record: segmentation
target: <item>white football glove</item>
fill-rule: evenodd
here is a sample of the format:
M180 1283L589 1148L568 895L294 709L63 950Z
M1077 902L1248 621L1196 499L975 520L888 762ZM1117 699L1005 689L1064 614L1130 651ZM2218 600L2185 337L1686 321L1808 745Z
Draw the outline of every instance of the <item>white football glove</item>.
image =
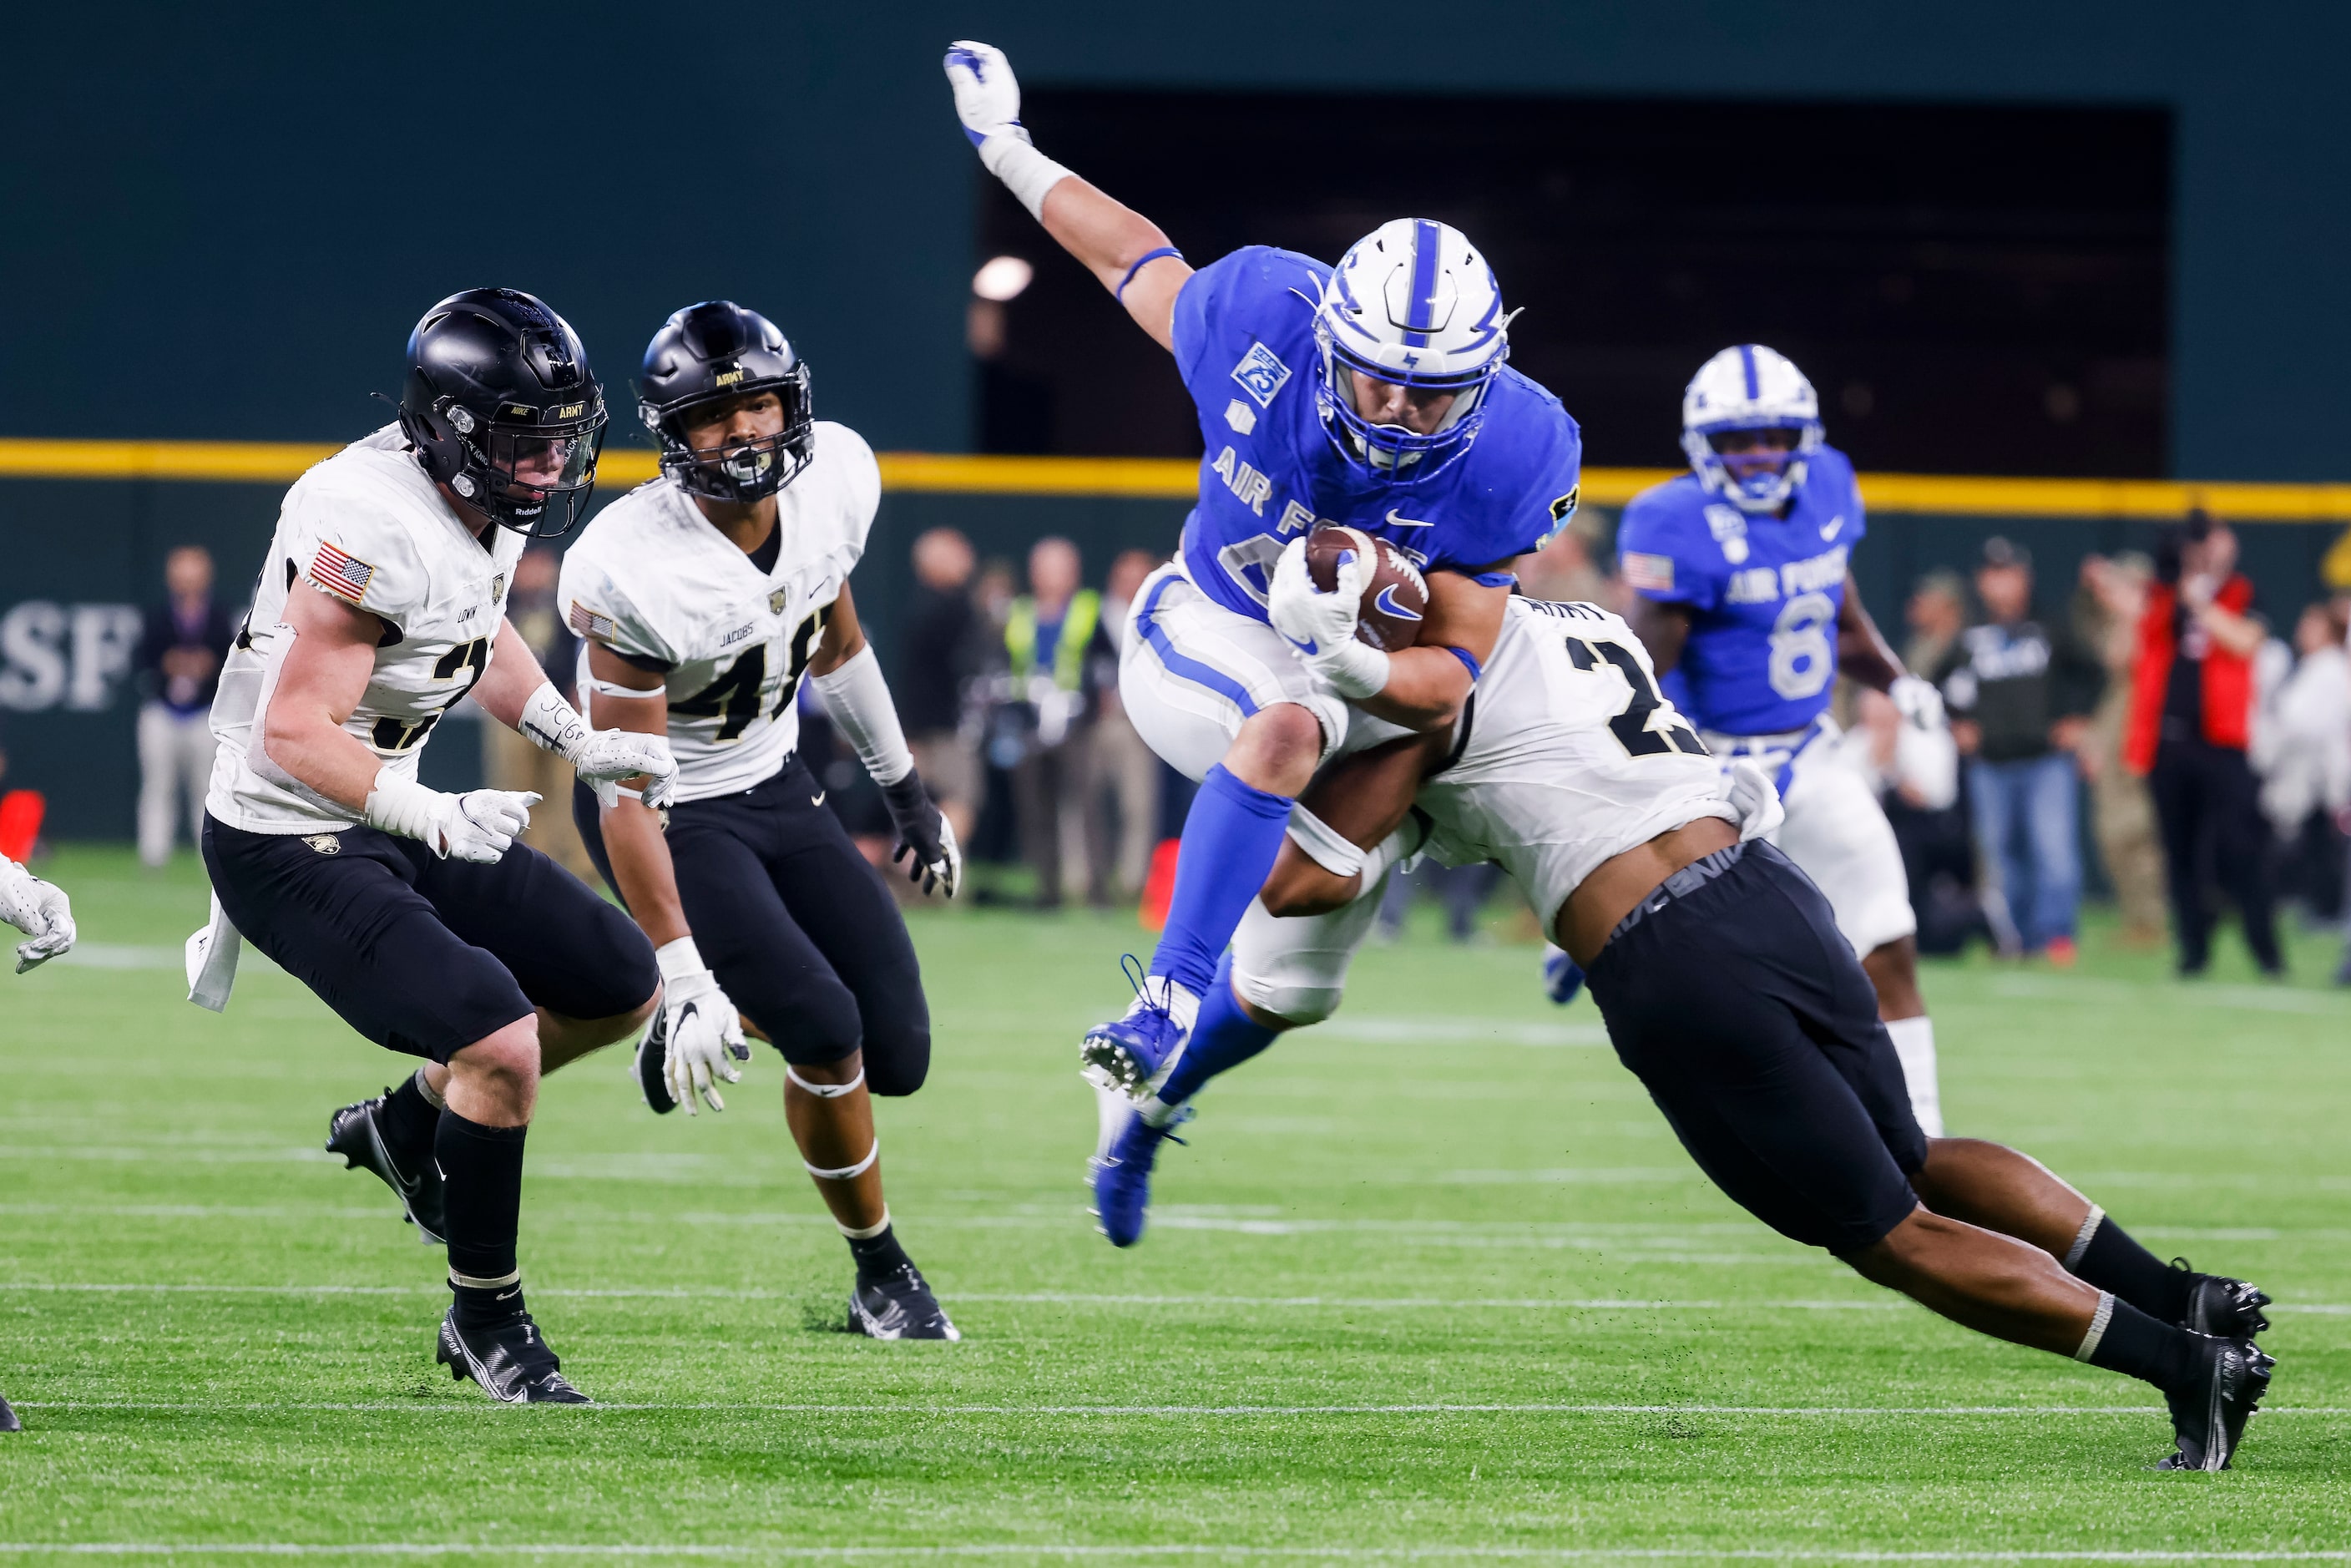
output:
M529 822L529 808L542 800L537 793L478 789L457 796L396 777L388 764L379 774L366 803L364 821L381 831L419 840L439 856L479 863L496 863Z
M1776 831L1784 820L1784 808L1771 775L1750 758L1741 757L1731 759L1724 773L1724 796L1738 812L1741 843Z
M4 857L0 857L0 920L26 934L31 939L17 946L16 973L21 974L72 948L78 936L68 896L61 888L37 876Z
M1388 654L1356 639L1364 566L1352 551L1342 553L1337 565L1334 590L1326 593L1315 589L1306 565L1306 539L1301 536L1284 548L1270 581L1269 620L1301 659L1342 695L1354 699L1374 695L1386 685L1389 673Z
M665 737L622 730L597 730L548 682L536 690L526 704L517 724L518 732L544 749L565 758L580 779L591 786L601 807L611 808L619 799L619 780L644 774L650 779L642 795L645 805L657 810L668 804L675 786L676 765Z
M1896 678L1887 689L1887 695L1904 718L1922 730L1938 730L1947 727L1947 718L1944 699L1934 684L1914 674L1907 674Z
M967 137L977 147L995 134L1010 134L1025 141L1030 138L1019 121L1020 92L1005 54L994 47L970 40L959 40L951 45L944 63L954 95L957 113Z
M664 945L655 954L663 974L666 1051L662 1069L671 1097L691 1115L698 1114L697 1097L705 1100L716 1113L726 1109L716 1082L740 1082L743 1074L734 1062L747 1061L750 1055L737 1010L701 958L691 936Z

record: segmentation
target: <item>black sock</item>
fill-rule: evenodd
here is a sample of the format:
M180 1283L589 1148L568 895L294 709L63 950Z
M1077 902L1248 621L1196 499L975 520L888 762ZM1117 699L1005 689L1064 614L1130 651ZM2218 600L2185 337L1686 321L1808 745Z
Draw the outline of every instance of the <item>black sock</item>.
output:
M426 1098L414 1073L394 1089L388 1090L377 1121L402 1171L412 1175L433 1157L433 1146L443 1109Z
M862 1281L882 1277L903 1266L912 1268L911 1260L895 1238L893 1228L886 1226L880 1233L869 1239L848 1239L848 1245L857 1264L858 1277Z
M2176 1323L2185 1313L2197 1276L2184 1269L2173 1269L2157 1259L2110 1218L2093 1208L2096 1223L2079 1257L2066 1259L2067 1269L2082 1280L2166 1323Z
M462 1311L467 1304L468 1281L478 1287L476 1307L495 1307L501 1314L520 1310L518 1291L501 1303L495 1299L517 1287L518 1274L517 1257L519 1202L527 1126L502 1128L475 1124L451 1110L442 1112L434 1144L434 1156L444 1177L448 1261Z
M2095 1347L2085 1358L2090 1364L2142 1379L2167 1392L2185 1386L2196 1374L2205 1337L2160 1321L2109 1293L2105 1301L2111 1313Z

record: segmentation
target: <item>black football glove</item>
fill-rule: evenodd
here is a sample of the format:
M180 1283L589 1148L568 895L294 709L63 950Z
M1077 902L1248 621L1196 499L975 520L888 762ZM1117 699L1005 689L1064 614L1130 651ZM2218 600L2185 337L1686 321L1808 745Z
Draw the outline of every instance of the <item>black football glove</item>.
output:
M913 862L908 868L908 881L921 883L925 892L940 891L952 899L960 879L961 855L952 827L931 800L917 772L911 770L900 780L881 786L899 841L892 863L905 862L911 852Z

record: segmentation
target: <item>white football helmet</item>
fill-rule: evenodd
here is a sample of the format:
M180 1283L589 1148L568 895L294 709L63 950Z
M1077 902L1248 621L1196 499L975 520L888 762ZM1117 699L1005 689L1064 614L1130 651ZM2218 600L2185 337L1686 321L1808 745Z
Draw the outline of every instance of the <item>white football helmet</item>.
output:
M1754 515L1777 511L1803 482L1810 455L1819 449L1823 438L1817 395L1812 384L1789 359L1761 344L1743 344L1719 351L1700 368L1684 392L1682 445L1694 471L1705 488L1720 494L1741 511ZM1714 444L1714 438L1726 433L1775 428L1798 431L1797 444L1779 469L1753 472L1742 480L1731 474Z
M1398 481L1416 480L1431 475L1469 444L1481 423L1485 392L1508 356L1507 329L1512 315L1503 312L1498 283L1484 258L1458 229L1431 220L1405 218L1388 222L1353 246L1333 270L1318 307L1315 332L1324 363L1316 400L1326 427L1343 454ZM1356 409L1350 372L1400 385L1457 392L1441 427L1425 436L1398 424L1374 424Z

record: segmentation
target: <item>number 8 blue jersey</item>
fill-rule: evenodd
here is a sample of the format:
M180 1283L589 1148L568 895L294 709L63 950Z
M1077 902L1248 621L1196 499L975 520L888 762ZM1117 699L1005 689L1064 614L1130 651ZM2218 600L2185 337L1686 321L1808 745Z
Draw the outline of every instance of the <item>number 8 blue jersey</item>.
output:
M1175 306L1173 333L1176 365L1196 405L1205 444L1198 503L1186 522L1182 549L1186 574L1218 604L1264 622L1270 573L1286 542L1320 523L1340 523L1390 540L1424 569L1471 570L1536 549L1566 520L1575 506L1581 452L1579 429L1553 395L1505 366L1487 392L1484 422L1468 448L1425 480L1392 479L1340 454L1315 406L1322 361L1313 330L1315 309L1331 269L1308 256L1254 246L1223 257L1187 278Z
M1836 637L1850 552L1866 532L1864 512L1850 459L1825 445L1816 452L1784 517L1742 513L1687 474L1642 492L1624 510L1617 539L1620 570L1643 599L1688 606L1693 619L1680 663L1666 682L1667 694L1705 730L1736 737L1791 732L1811 725L1828 706L1836 668Z

